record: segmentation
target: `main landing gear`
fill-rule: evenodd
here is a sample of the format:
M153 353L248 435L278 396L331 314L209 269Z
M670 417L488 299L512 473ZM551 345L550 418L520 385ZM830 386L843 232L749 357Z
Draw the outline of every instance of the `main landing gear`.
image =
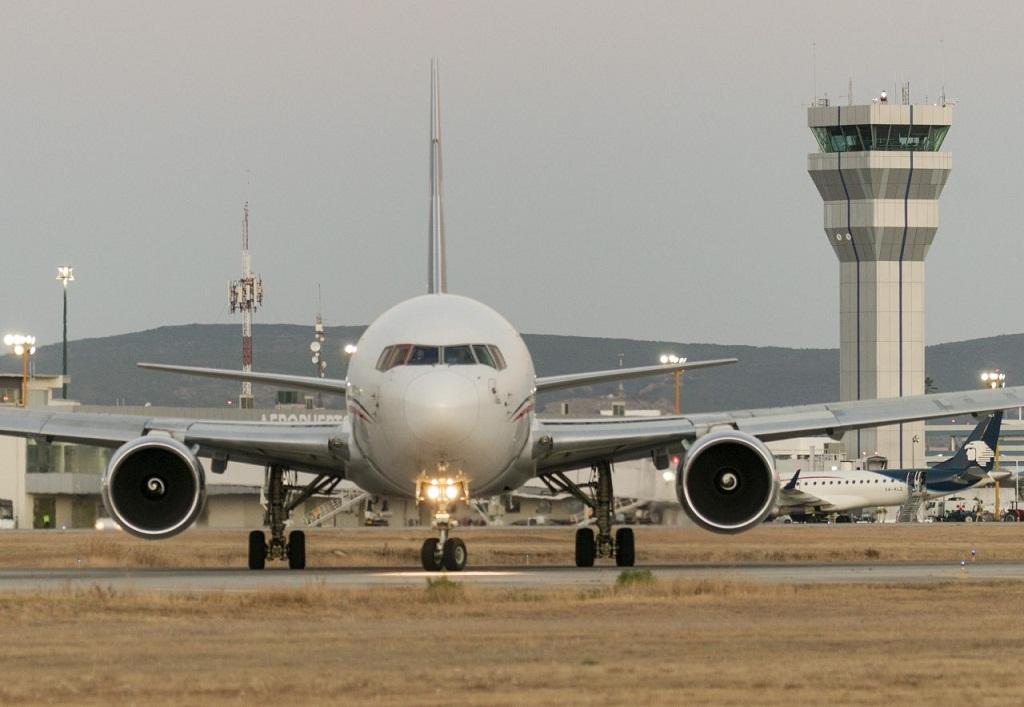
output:
M596 558L614 558L617 566L632 567L635 563L635 543L633 530L629 528L619 528L613 537L611 531L614 518L613 499L612 470L610 462L600 462L594 469L596 479L584 485L576 484L559 471L541 478L554 493L569 493L593 510L597 534L589 527L577 528L575 540L575 562L577 567L592 567Z
M425 474L416 481L416 502L428 502L434 506L432 525L438 532L438 537L426 539L421 548L421 563L425 571L462 571L465 567L469 556L465 543L461 539L450 537L450 531L458 525L457 521L451 517L451 509L458 501L469 502L468 481L461 473L456 478L429 478Z
M286 542L285 529L291 512L314 494L330 494L339 483L340 479L318 474L309 484L298 485L295 473L291 473L286 481L287 468L279 465L269 465L266 470L264 489L266 500L265 524L270 530L270 540L268 544L263 530L254 530L249 534L248 551L248 567L252 570L263 570L267 560L280 561L287 560L290 569L300 570L306 567L306 552L305 533L297 529L288 534Z

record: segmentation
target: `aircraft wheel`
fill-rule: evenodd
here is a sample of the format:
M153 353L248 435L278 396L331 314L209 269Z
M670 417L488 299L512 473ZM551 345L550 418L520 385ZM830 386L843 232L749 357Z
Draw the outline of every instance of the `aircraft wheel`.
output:
M615 553L616 565L620 567L632 567L635 563L635 543L633 530L630 528L621 528L616 531L615 548Z
M289 540L286 553L288 558L289 568L295 570L299 570L304 569L306 565L305 538L304 531L297 530L290 533Z
M468 555L465 543L460 538L450 538L443 544L442 563L445 570L452 571L460 571L464 569L468 558Z
M441 554L438 550L439 542L438 538L430 538L423 542L421 549L421 562L425 571L440 571L443 567Z
M264 569L267 556L267 547L264 532L255 530L249 533L248 550L248 567L252 570L260 570Z
M589 528L580 528L576 530L575 541L575 562L577 567L592 567L596 556L596 545L593 530Z

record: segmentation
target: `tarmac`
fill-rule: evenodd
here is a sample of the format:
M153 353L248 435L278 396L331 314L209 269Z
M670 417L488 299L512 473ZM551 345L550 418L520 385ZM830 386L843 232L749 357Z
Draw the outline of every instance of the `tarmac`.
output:
M0 569L0 591L107 587L117 590L167 591L237 591L300 588L310 585L344 588L369 588L385 586L422 586L428 578L442 576L464 583L492 587L523 588L592 587L614 583L623 569L611 565L588 568L545 566L505 568L474 568L452 573L426 572L420 569L384 568L344 568L289 570L285 567L273 567L260 571L237 568L166 568L108 569L90 568ZM1024 562L944 562L889 562L834 564L825 563L643 566L635 569L649 569L658 579L673 580L725 579L764 583L827 584L845 583L906 584L946 583L956 581L1024 581Z

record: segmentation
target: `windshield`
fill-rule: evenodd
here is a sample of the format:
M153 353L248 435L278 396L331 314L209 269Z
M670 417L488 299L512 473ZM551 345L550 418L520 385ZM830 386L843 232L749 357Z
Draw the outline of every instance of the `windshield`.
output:
M384 371L403 365L437 365L441 362L445 365L482 365L500 370L506 367L505 361L500 351L496 346L488 344L471 344L444 346L397 344L385 348L379 356L376 366L377 370Z
M411 354L406 365L434 365L438 363L439 357L439 351L437 346L413 346Z

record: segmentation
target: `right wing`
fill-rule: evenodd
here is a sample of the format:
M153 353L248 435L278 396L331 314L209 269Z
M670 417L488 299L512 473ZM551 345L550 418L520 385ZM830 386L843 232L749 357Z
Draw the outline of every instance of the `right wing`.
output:
M284 374L249 372L235 370L150 363L138 363L137 366L141 368L185 375L242 381L332 393L346 395L347 382L343 380L305 376Z
M197 455L260 465L279 463L297 470L340 475L348 458L349 432L347 420L340 423L271 423L244 421L206 421L183 418L164 418L130 415L85 413L47 412L6 408L0 410L0 434L52 441L62 441L106 447L118 447L127 442L149 434L169 436L196 450Z
M1024 407L1024 385L991 390L973 390L896 398L853 401L653 418L602 418L570 420L556 418L536 419L533 454L540 474L588 467L602 461L620 461L644 458L654 453L681 454L688 443L707 433L720 430L739 430L765 441L805 436L825 435L836 438L846 431L912 421Z

